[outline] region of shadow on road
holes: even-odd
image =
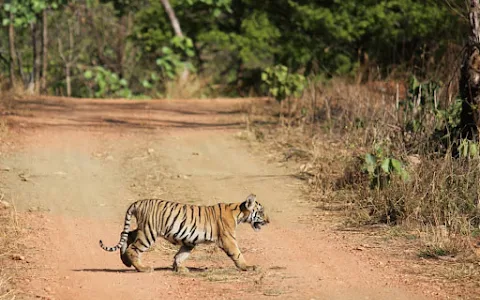
[[[87,272],[114,273],[138,273],[135,269],[131,268],[132,269],[117,269],[97,268],[98,269],[92,268],[88,268],[84,269],[74,269],[71,271],[78,272]],[[187,269],[191,272],[205,272],[209,270],[206,268],[202,268],[190,267]],[[171,267],[157,267],[159,268],[154,268],[154,271],[166,271],[173,272],[173,268]]]

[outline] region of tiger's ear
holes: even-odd
[[[250,194],[246,199],[245,201],[246,207],[249,211],[252,211],[254,209],[255,205],[256,195],[254,194]]]

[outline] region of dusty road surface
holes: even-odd
[[[302,200],[300,189],[301,182],[291,176],[288,170],[266,161],[265,157],[249,149],[249,144],[235,135],[244,128],[241,107],[251,100],[125,101],[33,98],[20,101],[15,108],[15,114],[6,117],[11,127],[0,156],[2,168],[0,189],[6,200],[14,203],[19,213],[20,222],[28,236],[22,243],[26,259],[16,262],[21,278],[17,299],[264,299],[432,299],[431,294],[399,278],[393,269],[385,268],[358,254],[327,226],[313,226],[300,220],[311,212],[309,204]],[[117,253],[104,252],[98,245],[99,238],[109,245],[117,243],[123,224],[124,212],[130,202],[145,197],[159,197],[186,203],[205,204],[242,201],[251,191],[267,207],[272,223],[256,233],[247,225],[238,226],[238,234],[240,247],[248,263],[260,266],[256,271],[238,272],[228,257],[213,245],[197,247],[186,263],[191,273],[179,275],[171,271],[171,267],[176,248],[163,242],[145,256],[145,262],[155,267],[155,272],[148,274],[138,273],[123,266]]]

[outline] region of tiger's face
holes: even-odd
[[[269,223],[269,218],[265,212],[263,207],[260,203],[256,201],[256,195],[250,194],[245,201],[245,210],[244,214],[247,215],[245,222],[250,223],[254,231],[260,231],[261,227]]]

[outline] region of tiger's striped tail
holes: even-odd
[[[131,221],[132,217],[136,212],[136,206],[137,202],[135,202],[131,204],[127,210],[125,218],[124,227],[123,232],[122,230],[121,235],[119,243],[113,247],[109,247],[104,245],[101,239],[99,242],[99,244],[102,249],[109,252],[113,252],[118,250],[122,248],[123,253],[126,248],[127,247],[123,247],[126,243],[128,239],[128,235],[130,231]]]

